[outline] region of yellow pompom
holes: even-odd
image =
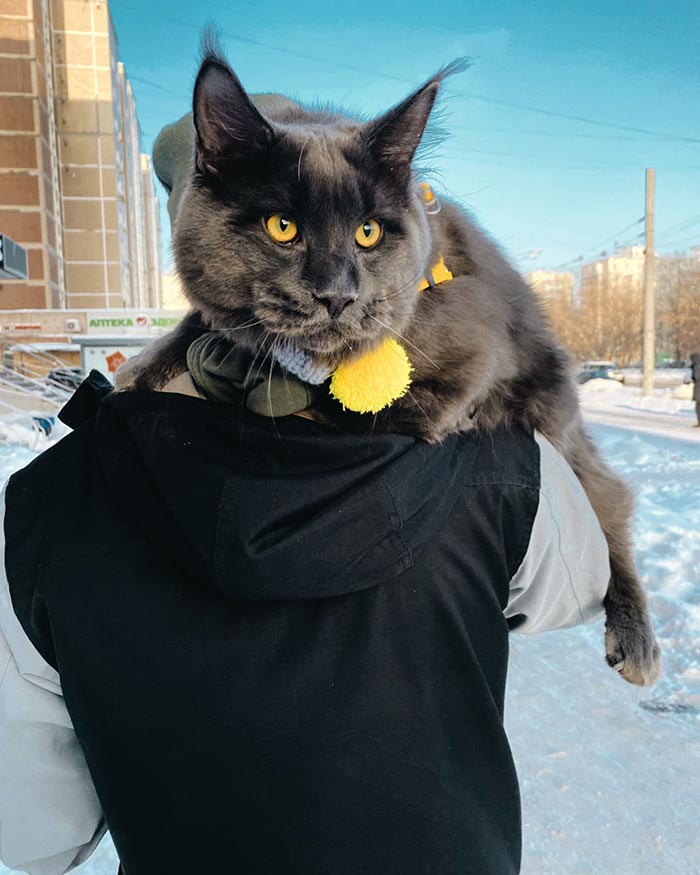
[[[330,386],[330,392],[341,404],[343,408],[360,413],[377,413],[405,394],[411,382],[412,366],[403,347],[393,339],[388,338],[375,349],[356,359],[341,363],[333,374]]]

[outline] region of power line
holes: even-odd
[[[563,113],[525,104],[520,104],[489,97],[471,92],[458,92],[463,96],[469,97],[476,100],[519,110],[532,112],[552,117],[562,118],[603,127],[650,135],[669,141],[679,141],[700,144],[700,138],[690,137],[684,135],[668,134],[650,129],[593,119],[589,117]]]
[[[691,236],[670,242],[666,242],[661,244],[664,248],[673,247],[685,247],[689,245],[700,246],[700,233]]]
[[[157,89],[166,93],[172,94],[177,96],[181,99],[188,99],[188,96],[179,91],[167,87],[148,79],[128,73],[127,76],[132,82],[138,82]]]
[[[700,214],[689,219],[684,220],[680,223],[664,232],[659,236],[662,240],[673,237],[682,232],[700,223]]]
[[[470,91],[460,91],[446,88],[447,93],[454,95],[522,111],[535,113],[555,118],[561,118],[591,125],[641,134],[669,141],[700,144],[700,138],[667,133],[645,128],[605,121],[584,116],[559,112],[536,106],[507,101]],[[221,31],[226,38],[242,43],[268,49],[310,61],[356,72],[360,72],[382,79],[415,86],[415,80],[352,64],[276,45],[250,37],[246,37],[227,31]],[[202,30],[199,25],[170,15],[167,20],[174,24],[198,31]],[[163,18],[154,11],[133,6],[129,4],[120,3],[121,8],[157,16],[162,24]]]
[[[459,150],[447,151],[443,153],[446,157],[461,157],[468,154],[482,154],[494,158],[498,157],[532,161],[532,157],[520,153],[500,152],[489,149],[481,149],[470,147],[460,147]],[[636,172],[637,168],[633,168],[628,164],[618,164],[611,162],[587,162],[583,161],[555,162],[548,161],[546,166],[551,167],[555,166],[565,169],[584,167],[632,170]],[[539,134],[543,136],[555,136],[569,138],[598,139],[618,139],[645,142],[640,137],[608,137],[597,135],[573,134],[529,131],[518,134]],[[174,95],[180,100],[184,100],[182,92],[162,85],[149,79],[136,75],[127,74],[131,80],[157,89],[166,93]],[[481,130],[458,125],[450,125],[450,130]],[[676,169],[699,169],[695,167],[686,167]],[[497,165],[501,162],[482,162]],[[491,129],[498,131],[506,132],[506,129]],[[543,157],[539,154],[536,158]]]
[[[644,215],[630,224],[612,234],[600,242],[583,251],[577,256],[557,266],[557,269],[562,269],[567,266],[572,265],[583,260],[586,255],[601,250],[603,246],[618,239],[622,235],[644,222]]]
[[[621,163],[601,161],[590,161],[571,159],[562,161],[557,159],[549,159],[541,153],[535,156],[521,153],[503,152],[493,150],[459,146],[455,149],[449,147],[441,151],[444,158],[467,158],[472,161],[500,166],[503,162],[499,160],[488,161],[473,159],[471,155],[484,155],[494,159],[509,159],[519,162],[526,162],[531,165],[538,164],[547,168],[578,169],[583,168],[621,170],[638,173],[638,168],[629,163]]]
[[[608,135],[531,130],[522,130],[517,131],[518,136],[538,136],[569,139],[579,139],[609,141],[622,141],[643,143],[647,142],[648,138],[637,136]],[[469,126],[451,123],[449,127],[450,131],[466,131],[480,134],[487,133],[501,133],[513,135],[513,128],[501,128]],[[183,99],[183,92],[167,87],[152,80],[133,74],[128,74],[129,79]],[[660,142],[667,142],[667,137],[663,136],[659,138]],[[491,152],[489,154],[500,154]]]
[[[518,137],[525,136],[535,136],[570,139],[578,139],[608,141],[624,141],[644,144],[649,141],[649,137],[641,136],[612,135],[577,133],[570,133],[558,131],[526,130],[518,128],[516,132]],[[513,136],[514,132],[513,128],[497,128],[485,126],[471,126],[456,124],[450,124],[450,130],[457,130],[480,134],[485,133],[501,133]],[[667,138],[664,136],[659,138],[659,142],[667,142]]]
[[[250,37],[246,37],[223,29],[221,32],[225,38],[241,43],[269,49],[296,57],[345,69],[355,72],[367,73],[376,77],[412,85],[416,83],[412,80],[364,67],[314,55],[285,47],[279,46]],[[174,16],[167,16],[166,20],[176,25],[195,30],[199,33],[203,29],[199,25]],[[158,17],[162,24],[163,17],[153,10],[140,8],[127,3],[119,3],[120,8],[127,9],[140,13]]]

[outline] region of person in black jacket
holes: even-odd
[[[116,392],[93,372],[62,415],[75,430],[10,479],[2,496],[4,561],[0,566],[0,856],[6,865],[34,875],[62,875],[88,858],[109,828],[126,875],[239,872],[256,875],[514,875],[520,871],[521,819],[517,777],[503,723],[509,633],[532,633],[589,622],[601,616],[610,573],[606,540],[577,476],[545,437],[519,428],[452,436],[436,447],[401,435],[349,436],[299,414],[267,419],[246,403],[212,399],[207,380],[184,373],[159,392]]]
[[[700,427],[700,353],[694,353],[690,355],[691,367],[691,378],[693,382],[693,399],[695,403],[695,407],[697,423],[696,422],[695,427]]]
[[[360,440],[296,415],[272,422],[241,407],[201,399],[186,377],[162,392],[110,393],[70,418],[75,430],[10,479],[4,494],[4,566],[0,574],[0,853],[6,865],[36,875],[61,875],[88,858],[108,828],[127,875],[241,871],[249,875],[438,875],[516,875],[520,866],[520,810],[518,782],[502,721],[510,632],[536,632],[588,622],[600,616],[609,575],[607,544],[578,478],[546,439],[519,429],[454,436],[438,447],[395,434]]]

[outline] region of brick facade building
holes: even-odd
[[[118,57],[117,40],[105,0],[0,0],[0,230],[28,249],[29,273],[28,281],[0,281],[0,309],[31,309],[159,307],[161,303],[160,231],[151,163],[140,151],[140,132],[131,84]]]

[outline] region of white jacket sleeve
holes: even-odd
[[[106,830],[99,803],[63,699],[58,674],[40,655],[27,637],[13,610],[4,563],[4,526],[0,525],[1,556],[0,579],[0,860],[10,868],[35,875],[62,875],[84,862],[96,848]],[[0,522],[4,520],[4,491],[0,499]]]
[[[531,633],[563,628],[591,622],[603,613],[603,599],[607,590],[610,574],[608,547],[598,520],[580,482],[566,461],[544,436],[535,434],[540,450],[540,469],[541,481],[539,502],[526,555],[511,582],[509,601],[505,613],[516,632]]]

